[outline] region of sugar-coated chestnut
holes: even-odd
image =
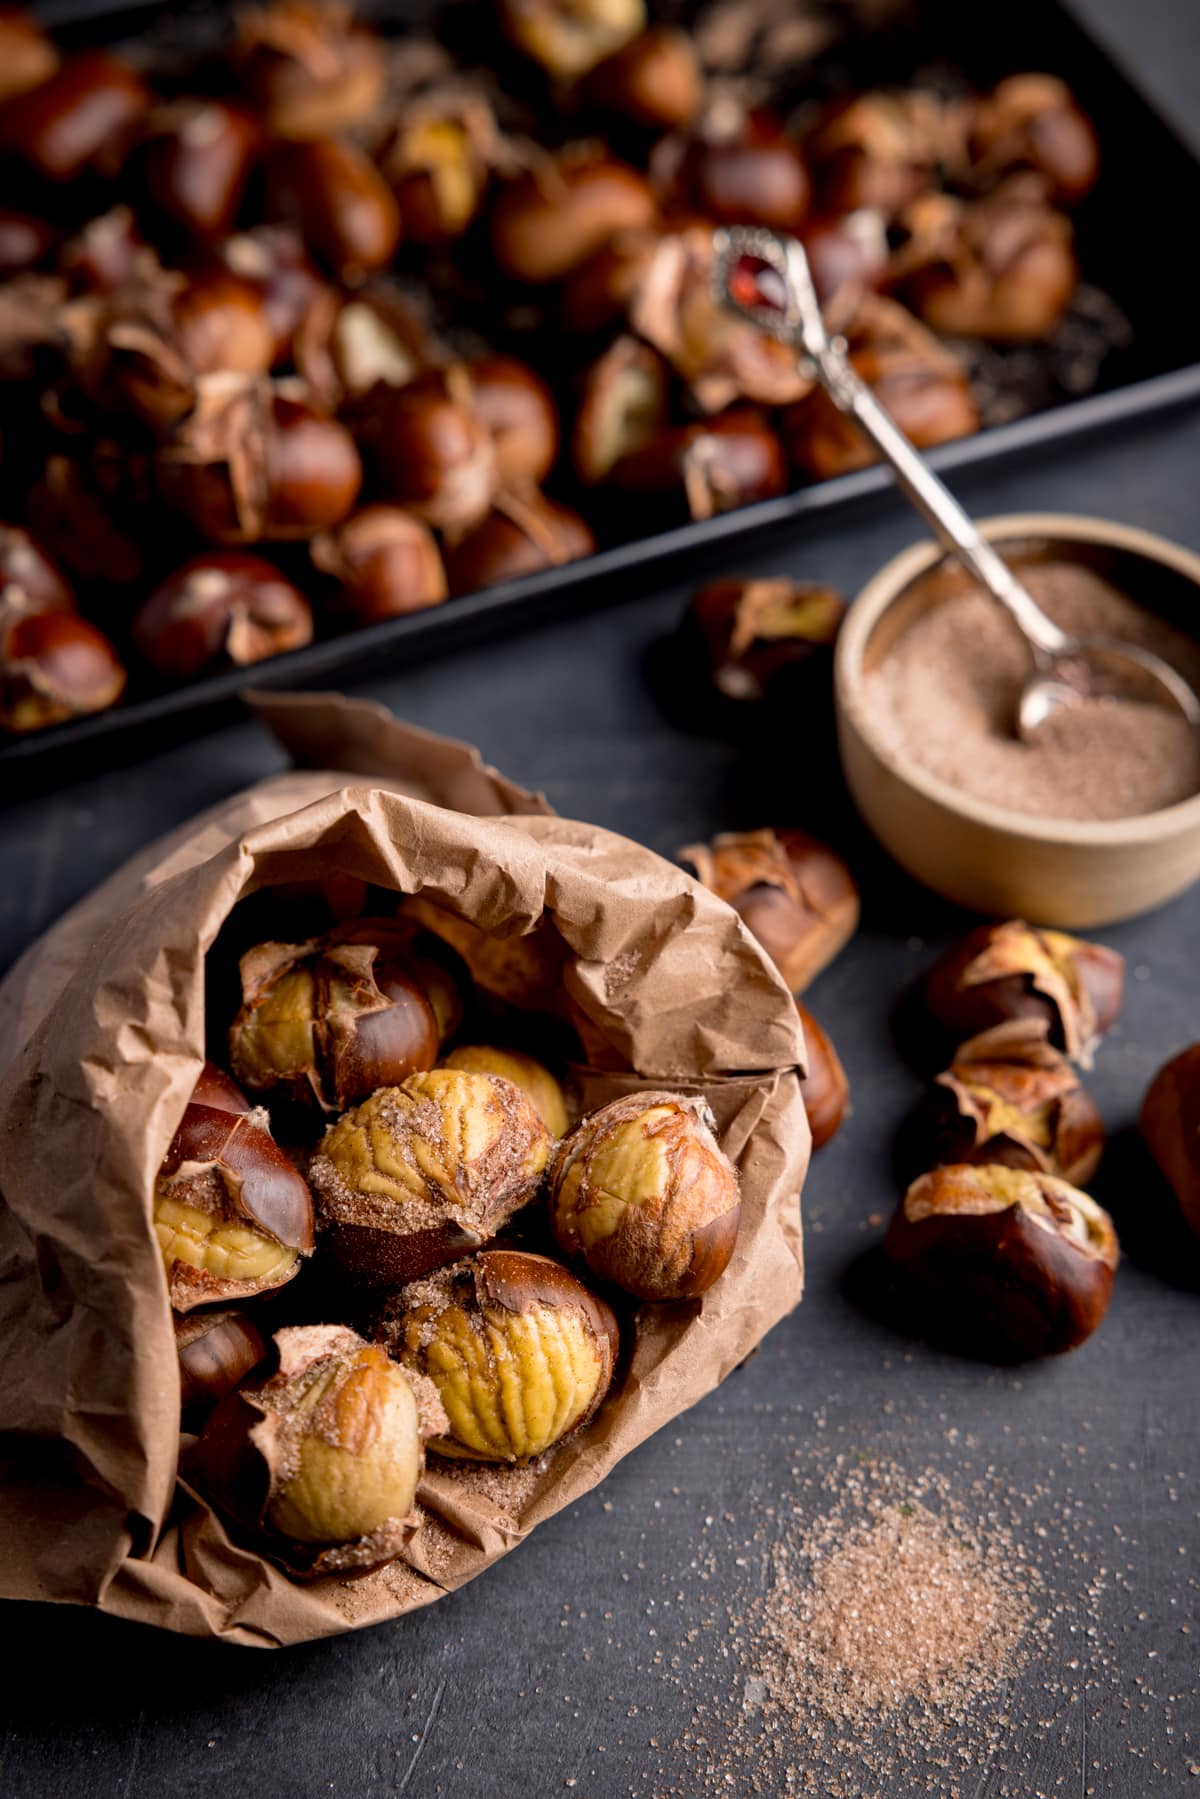
[[[355,1286],[386,1287],[419,1277],[487,1243],[538,1190],[549,1154],[550,1137],[532,1101],[514,1083],[502,1077],[458,1069],[434,1069],[377,1091],[329,1127],[309,1173],[319,1196],[323,1258]]]
[[[369,1344],[344,1326],[306,1325],[277,1331],[264,1373],[224,1399],[209,1420],[195,1453],[200,1486],[224,1513],[253,1534],[265,1551],[295,1574],[314,1577],[361,1572],[392,1560],[418,1528],[413,1506],[424,1465],[424,1439],[445,1428],[446,1419],[430,1385],[407,1374],[377,1345]]]
[[[294,1103],[334,1113],[415,1071],[433,1067],[441,1040],[436,1015],[409,957],[411,931],[386,919],[360,920],[307,944],[265,943],[245,953],[240,962],[243,1002],[230,1030],[230,1064],[236,1078],[250,1093],[288,1098]]]
[[[571,439],[572,461],[580,480],[590,486],[604,481],[621,460],[640,451],[667,425],[669,402],[668,378],[665,363],[650,346],[628,335],[618,337],[604,354],[587,370]]]
[[[142,121],[149,103],[149,92],[131,66],[103,50],[87,50],[67,58],[47,80],[0,105],[0,149],[27,164],[45,180],[63,184],[76,181],[107,156],[115,156],[123,139]]]
[[[641,32],[645,24],[644,0],[502,0],[500,18],[507,35],[517,48],[537,61],[553,78],[575,80]]]
[[[954,112],[933,94],[917,91],[905,93],[868,92],[836,103],[806,140],[805,148],[815,179],[822,211],[837,216],[868,207],[889,219],[932,183],[939,164],[946,159],[956,143]]]
[[[489,214],[492,251],[502,271],[515,280],[536,284],[561,281],[619,232],[647,227],[655,218],[656,204],[646,179],[631,167],[588,144],[570,146],[503,184]]]
[[[902,307],[873,293],[862,301],[846,331],[850,363],[914,443],[924,449],[977,431],[980,421],[967,370],[956,356]],[[781,430],[792,461],[813,479],[824,480],[868,466],[877,457],[873,447],[854,422],[821,389],[816,389],[782,414]]]
[[[1094,128],[1065,83],[1052,75],[1032,73],[1008,77],[974,106],[967,140],[972,178],[978,186],[989,186],[1012,174],[1029,172],[1043,179],[1050,200],[1070,207],[1082,201],[1094,186],[1099,171],[1100,151]]]
[[[541,486],[557,458],[559,438],[558,417],[553,396],[543,379],[525,363],[505,354],[491,353],[475,358],[467,365],[472,409],[492,436],[498,478],[503,487]]]
[[[275,136],[307,140],[359,127],[380,103],[386,84],[385,49],[376,35],[355,17],[354,7],[343,0],[268,0],[264,5],[238,9],[233,59],[240,81]]]
[[[210,1312],[195,1312],[175,1318],[175,1332],[180,1371],[181,1409],[185,1426],[195,1427],[227,1393],[233,1392],[266,1355],[266,1343],[251,1317],[243,1311],[225,1310]]]
[[[651,131],[667,131],[690,126],[702,106],[704,94],[704,74],[693,39],[682,28],[652,24],[626,45],[592,69],[582,86],[587,101]]]
[[[1080,280],[1070,220],[1041,201],[1015,189],[1002,189],[980,201],[966,203],[946,194],[926,195],[906,211],[902,223],[907,234],[891,260],[888,285],[933,329],[946,335],[975,336],[1000,343],[1036,341],[1051,333],[1069,306]]]
[[[391,1353],[407,1368],[432,1380],[448,1420],[448,1430],[430,1446],[446,1456],[510,1464],[524,1463],[540,1455],[591,1420],[610,1386],[619,1346],[618,1324],[611,1308],[558,1263],[543,1255],[490,1249],[400,1291],[387,1303],[379,1329]]]
[[[1011,1019],[1045,1019],[1052,1043],[1072,1060],[1089,1066],[1096,1046],[1119,1015],[1123,1000],[1124,959],[1112,949],[1056,931],[1038,929],[1016,919],[979,927],[946,951],[926,976],[923,992],[926,1008],[935,1022],[955,1043]]]
[[[455,540],[481,521],[490,509],[499,482],[493,436],[472,406],[469,378],[460,366],[444,371],[430,371],[402,387],[380,386],[366,397],[358,422],[359,435],[385,496]]]
[[[1140,1129],[1146,1145],[1173,1192],[1185,1220],[1196,1235],[1200,1237],[1200,1045],[1194,1045],[1177,1054],[1160,1069],[1146,1093],[1140,1114]]]
[[[819,1151],[838,1133],[848,1110],[850,1092],[848,1078],[830,1037],[813,1015],[801,1002],[796,1001],[806,1040],[806,1072],[801,1081],[801,1089],[812,1138],[813,1152]]]
[[[363,624],[430,608],[447,598],[446,574],[436,539],[424,523],[400,507],[378,504],[360,509],[330,533],[319,535],[310,546],[315,567],[338,582],[340,606]]]
[[[592,554],[596,546],[591,530],[577,513],[533,489],[527,492],[498,494],[494,510],[462,540],[445,548],[445,568],[451,592],[457,596],[568,563]]]
[[[105,709],[116,703],[126,686],[126,672],[109,640],[93,625],[72,611],[62,610],[32,612],[0,608],[0,729],[21,733],[42,728]]]
[[[726,1269],[736,1246],[742,1208],[738,1177],[715,1136],[715,1119],[702,1097],[652,1091],[626,1094],[585,1117],[557,1147],[548,1174],[550,1221],[557,1243],[567,1255],[579,1258],[593,1275],[646,1301],[667,1301],[694,1298],[708,1290]]]
[[[693,845],[680,852],[680,860],[691,865],[698,880],[732,906],[769,956],[793,993],[802,993],[820,971],[832,961],[857,929],[860,910],[858,890],[848,867],[833,850],[805,832],[791,829],[765,830],[717,835],[710,844]]]
[[[329,137],[294,142],[277,147],[270,155],[267,168],[267,206],[272,219],[297,227],[314,256],[344,282],[355,283],[390,261],[400,240],[401,222],[394,195],[372,160],[353,141]]]
[[[1087,1184],[1100,1162],[1104,1140],[1103,1120],[1066,1057],[1050,1043],[1046,1018],[1016,1018],[982,1033],[959,1046],[950,1067],[940,1075],[922,1113],[922,1138],[928,1149],[925,1162],[994,1164],[1058,1176],[1077,1186]]]
[[[133,640],[141,655],[160,675],[186,680],[221,662],[246,665],[310,642],[313,634],[312,610],[306,598],[272,564],[243,551],[208,552],[193,558],[160,583],[135,614],[132,629]]]
[[[1119,1251],[1111,1219],[1089,1196],[1057,1177],[994,1165],[950,1165],[923,1175],[910,1187],[893,1216],[885,1240],[886,1255],[924,1295],[924,1310],[935,1306],[934,1324],[968,1348],[1006,1358],[1058,1354],[1079,1345],[1097,1328],[1107,1310]]]
[[[338,524],[353,509],[363,478],[362,464],[351,432],[288,385],[223,373],[199,380],[197,406],[158,456],[157,473],[164,499],[179,509],[202,535],[215,542],[234,544],[305,537]]]
[[[139,154],[140,170],[148,194],[158,213],[196,239],[219,239],[228,233],[235,222],[261,142],[260,126],[245,110],[216,99],[182,99],[160,109],[149,120],[147,140]]]
[[[59,63],[57,51],[36,20],[22,8],[6,5],[0,8],[0,102],[41,85],[53,75]]]
[[[682,496],[693,519],[706,519],[785,492],[788,484],[787,459],[780,439],[757,408],[739,407],[705,422],[684,426],[668,426],[654,435],[643,447],[622,457],[611,472],[610,481],[615,487],[647,496],[677,494]]]
[[[781,678],[831,651],[846,611],[846,600],[834,589],[823,584],[796,581],[786,577],[743,579],[728,577],[708,582],[693,594],[688,615],[703,639],[714,686],[729,699],[761,701]]]
[[[48,553],[25,528],[19,525],[0,522],[0,605],[18,593],[23,597],[26,611],[64,611],[73,609],[74,597],[69,583]]]
[[[517,1085],[530,1099],[551,1136],[556,1139],[565,1135],[569,1123],[565,1097],[561,1086],[550,1070],[532,1056],[516,1049],[482,1044],[460,1045],[446,1057],[442,1067],[503,1076]]]
[[[0,206],[0,279],[35,268],[46,259],[57,238],[57,230],[50,222],[36,216]]]
[[[774,231],[794,233],[801,227],[810,209],[811,185],[803,153],[775,118],[761,110],[744,114],[717,109],[687,148],[677,177],[682,191],[701,214],[722,224],[757,226]]]
[[[192,1100],[187,1106],[156,1178],[153,1208],[154,1231],[165,1268],[170,1303],[178,1313],[215,1302],[244,1299],[279,1287],[294,1277],[314,1244],[313,1207],[308,1185],[268,1132],[265,1112],[238,1113]]]

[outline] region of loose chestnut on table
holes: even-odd
[[[997,1165],[941,1167],[915,1181],[896,1210],[885,1237],[885,1252],[920,1296],[919,1320],[937,1335],[949,1335],[959,1346],[1001,1359],[1058,1354],[1082,1343],[1102,1321],[1108,1306],[1118,1257],[1118,1241],[1109,1215],[1086,1194],[1052,1176]]]
[[[796,1001],[804,1032],[807,1057],[806,1071],[800,1085],[811,1132],[813,1152],[821,1150],[840,1130],[847,1112],[850,1096],[849,1082],[832,1040],[807,1007]]]
[[[397,1086],[383,1087],[329,1128],[312,1162],[309,1174],[319,1196],[323,1260],[356,1289],[388,1287],[419,1278],[488,1243],[537,1192],[550,1154],[550,1137],[532,1101],[513,1082],[492,1074],[446,1068],[409,1076]]]
[[[1051,1043],[1073,1060],[1089,1066],[1097,1044],[1119,1016],[1123,999],[1124,959],[1112,949],[1056,931],[1042,930],[1017,920],[981,926],[948,949],[929,972],[923,986],[924,1003],[932,1020],[955,1043],[1012,1019],[1041,1019],[1047,1023]]]
[[[609,1389],[619,1348],[618,1321],[609,1306],[551,1257],[507,1250],[488,1250],[398,1292],[387,1303],[378,1328],[381,1339],[405,1368],[432,1381],[449,1422],[444,1434],[433,1437],[430,1447],[447,1457],[512,1464],[526,1463],[590,1421]]]
[[[727,698],[740,701],[762,701],[789,676],[831,652],[846,611],[846,600],[836,589],[820,583],[797,581],[787,577],[752,579],[725,577],[707,583],[693,593],[685,619],[701,636],[713,685]]]
[[[307,600],[271,563],[245,552],[225,551],[195,556],[160,584],[137,611],[132,624],[133,641],[145,661],[160,675],[184,679],[224,663],[244,666],[311,641],[313,633],[312,609]]]
[[[737,1173],[717,1142],[715,1119],[702,1097],[652,1091],[627,1094],[585,1117],[556,1148],[547,1176],[551,1228],[563,1253],[579,1259],[594,1276],[646,1301],[669,1301],[696,1298],[711,1287],[728,1266],[736,1246],[742,1208]]]
[[[270,1362],[262,1375],[226,1397],[212,1415],[196,1449],[193,1472],[202,1490],[266,1552],[291,1572],[305,1578],[362,1572],[393,1559],[417,1530],[414,1506],[428,1436],[445,1428],[445,1418],[431,1386],[410,1376],[380,1349],[344,1326],[318,1324],[281,1329],[272,1340]]]
[[[834,959],[858,927],[860,905],[857,887],[847,865],[834,851],[806,832],[792,829],[720,834],[709,844],[693,845],[679,851],[679,859],[693,870],[698,880],[734,908],[775,964],[793,994],[802,993],[821,969]]]
[[[1171,1189],[1188,1226],[1200,1238],[1200,1043],[1181,1051],[1158,1071],[1145,1095],[1139,1120],[1142,1137],[1161,1173]]]

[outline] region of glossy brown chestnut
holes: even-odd
[[[843,1124],[849,1104],[849,1081],[831,1039],[813,1015],[801,1002],[796,1001],[804,1032],[806,1051],[806,1071],[800,1083],[812,1139],[812,1151],[817,1152],[835,1136]]]
[[[516,47],[539,63],[550,75],[558,79],[575,80],[637,35],[645,25],[644,0],[501,0],[500,17],[503,28]]]
[[[243,1311],[226,1310],[188,1314],[175,1319],[175,1335],[179,1361],[182,1417],[186,1428],[198,1429],[206,1416],[219,1401],[236,1389],[266,1355],[266,1343],[251,1317]]]
[[[661,237],[661,230],[653,225],[645,228],[619,231],[568,275],[562,287],[560,313],[564,328],[571,333],[592,336],[611,330],[622,323]]]
[[[742,1208],[737,1173],[717,1142],[715,1118],[702,1098],[662,1092],[638,1092],[622,1096],[584,1118],[557,1146],[547,1176],[551,1226],[561,1250],[584,1263],[592,1274],[646,1301],[692,1299],[708,1290],[726,1269],[736,1246]]]
[[[89,468],[74,458],[57,455],[48,458],[41,479],[28,491],[25,515],[32,532],[62,566],[81,581],[124,586],[139,581],[145,568],[144,537],[133,530],[124,496],[114,496],[100,489],[103,444],[92,443]]]
[[[338,582],[340,605],[361,623],[371,623],[439,605],[448,595],[446,576],[437,542],[429,528],[402,508],[376,503],[357,512],[330,533],[319,535],[310,546],[315,567]]]
[[[815,178],[821,211],[837,217],[867,207],[890,219],[932,183],[939,165],[954,148],[952,112],[933,94],[916,91],[907,93],[865,93],[835,104],[806,141],[805,150]]]
[[[55,47],[31,15],[22,8],[5,6],[0,8],[0,102],[41,85],[53,75],[60,61]]]
[[[306,253],[300,233],[287,225],[258,225],[225,239],[216,252],[226,269],[257,291],[274,340],[273,364],[291,360],[298,333],[320,302],[326,286]]]
[[[641,449],[623,457],[612,469],[609,482],[618,488],[646,495],[681,494],[693,519],[706,519],[785,492],[788,485],[787,459],[780,439],[756,408],[740,407],[700,424],[667,427],[649,440]]]
[[[834,959],[857,929],[860,909],[858,890],[847,866],[833,850],[805,832],[791,829],[766,830],[718,835],[710,844],[692,845],[678,852],[681,861],[690,865],[699,881],[733,907],[765,950],[794,994],[802,993],[821,969]]]
[[[1002,1358],[1058,1354],[1077,1346],[1095,1330],[1107,1310],[1118,1256],[1117,1238],[1108,1214],[1084,1193],[1056,1177],[998,1166],[941,1167],[913,1182],[893,1217],[884,1242],[887,1255],[924,1296],[925,1319],[966,1347]]]
[[[882,283],[888,270],[889,248],[884,218],[880,212],[864,208],[847,214],[809,219],[801,235],[818,295],[823,304],[877,289]]]
[[[681,191],[701,214],[719,223],[756,226],[791,234],[799,231],[811,207],[811,185],[802,150],[785,132],[779,120],[760,110],[735,119],[730,129],[718,128],[703,132],[688,146],[678,176]]]
[[[1125,959],[1105,946],[1012,920],[980,927],[947,950],[926,976],[923,991],[927,1012],[954,1043],[1011,1019],[1041,1019],[1047,1022],[1050,1042],[1072,1060],[1089,1066],[1099,1040],[1121,1014]]]
[[[472,408],[492,437],[499,480],[503,487],[540,486],[556,461],[559,442],[558,414],[553,397],[544,380],[528,365],[511,356],[493,353],[473,359],[468,365]]]
[[[668,131],[689,126],[699,113],[704,97],[704,76],[697,50],[690,36],[682,28],[652,24],[629,43],[592,69],[582,86],[585,97],[592,104],[621,116],[650,131]]]
[[[777,682],[820,657],[827,660],[845,615],[846,601],[835,589],[819,583],[801,582],[782,577],[745,580],[729,577],[707,583],[692,595],[688,616],[703,640],[713,683],[728,699],[761,701]]]
[[[272,219],[298,228],[313,256],[345,283],[354,284],[390,261],[401,239],[400,213],[391,190],[368,155],[350,140],[326,137],[280,145],[267,160],[267,208]]]
[[[76,181],[104,157],[118,157],[120,143],[139,125],[149,105],[149,93],[139,76],[124,62],[102,50],[88,50],[67,58],[47,80],[0,105],[0,149],[29,165],[44,179],[58,184]]]
[[[134,281],[139,272],[157,268],[157,258],[142,235],[132,210],[127,204],[119,203],[89,221],[62,245],[57,258],[57,268],[74,293],[107,293]]]
[[[482,94],[440,94],[436,91],[426,99],[407,105],[381,158],[381,167],[393,191],[401,217],[404,242],[436,247],[459,239],[480,213],[494,161],[501,155],[500,140],[494,116]]]
[[[974,107],[968,138],[972,178],[979,186],[990,186],[1013,173],[1032,173],[1043,180],[1049,199],[1071,207],[1082,201],[1095,185],[1100,165],[1100,150],[1095,130],[1065,82],[1047,74],[1024,74],[1008,77]]]
[[[21,734],[109,708],[120,698],[126,683],[126,673],[107,637],[83,618],[71,611],[17,612],[6,620],[0,609],[0,728]]]
[[[412,933],[385,919],[360,921],[303,945],[264,943],[241,957],[242,1005],[230,1029],[230,1062],[236,1078],[249,1093],[277,1096],[332,1114],[382,1088],[394,1085],[411,1073],[433,1067],[441,1044],[437,1018],[409,954]]]
[[[281,1286],[294,1277],[315,1243],[312,1201],[307,1184],[264,1127],[263,1113],[243,1114],[192,1102],[187,1106],[155,1181],[154,1227],[166,1273],[170,1303],[178,1313],[215,1302],[240,1299]]]
[[[181,511],[201,534],[213,542],[234,544],[305,537],[337,525],[352,510],[362,483],[362,464],[352,436],[345,426],[284,385],[223,374],[200,379],[198,406],[158,456],[157,471],[164,498]]]
[[[495,509],[461,541],[445,548],[445,567],[451,594],[464,594],[592,555],[596,546],[591,530],[579,515],[543,494],[533,492],[499,494]]]
[[[993,1164],[1058,1176],[1078,1186],[1088,1183],[1099,1164],[1104,1146],[1104,1125],[1099,1113],[1065,1056],[1051,1045],[1045,1018],[1013,1019],[961,1044],[950,1067],[939,1075],[922,1115],[923,1164]]]
[[[382,100],[387,74],[384,47],[371,29],[355,17],[355,7],[340,0],[267,0],[267,4],[237,10],[234,62],[239,79],[273,134],[285,138],[310,139],[360,127]]]
[[[492,435],[472,406],[469,378],[461,367],[426,373],[402,387],[380,386],[367,396],[360,417],[360,436],[381,486],[388,497],[454,540],[485,518],[497,489],[496,453]]]
[[[490,231],[493,253],[502,271],[515,280],[537,285],[561,280],[575,270],[619,232],[644,228],[653,222],[658,208],[646,179],[628,165],[588,145],[574,145],[504,184],[491,208]]]
[[[1173,1192],[1188,1226],[1200,1237],[1200,1045],[1194,1045],[1175,1056],[1160,1069],[1146,1093],[1141,1110],[1140,1129],[1146,1145]]]
[[[193,558],[160,583],[134,615],[132,638],[141,656],[158,674],[183,681],[222,663],[243,666],[309,643],[313,633],[313,612],[307,600],[272,564],[242,551],[209,552]]]
[[[7,207],[0,207],[0,279],[35,268],[47,258],[58,236],[57,228],[48,221]]]
[[[667,425],[669,401],[668,378],[665,364],[652,348],[634,337],[622,336],[587,370],[571,440],[572,462],[581,481],[590,486],[605,481],[618,462],[644,449]]]
[[[254,286],[216,264],[171,287],[130,288],[92,305],[101,323],[92,342],[83,339],[78,375],[95,400],[131,412],[161,438],[192,412],[197,402],[199,377],[214,373],[256,375],[268,372],[274,355],[274,338],[260,295]]]
[[[162,108],[149,120],[147,141],[139,154],[140,170],[148,195],[159,213],[194,239],[215,240],[227,235],[235,223],[263,137],[257,121],[243,109],[214,99],[186,99]]]
[[[74,609],[74,597],[69,583],[44,548],[21,525],[0,523],[0,607],[13,595],[20,594],[28,611],[62,611]]]
[[[935,330],[948,335],[975,336],[1001,343],[1038,341],[1052,331],[1069,306],[1080,280],[1069,219],[1021,192],[1005,188],[975,203],[965,203],[945,194],[925,196],[902,216],[908,234],[891,260],[888,285]]]
[[[229,1074],[214,1063],[206,1061],[191,1094],[191,1102],[218,1110],[239,1114],[249,1114],[253,1109],[252,1104]]]

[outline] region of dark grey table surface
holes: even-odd
[[[1156,1193],[1127,1137],[1143,1088],[1165,1055],[1200,1034],[1200,906],[1194,893],[1151,917],[1104,934],[1130,961],[1127,1013],[1089,1080],[1116,1140],[1097,1193],[1115,1208],[1127,1251],[1104,1329],[1078,1354],[1042,1366],[993,1371],[900,1337],[861,1303],[858,1268],[894,1198],[892,1140],[921,1085],[896,1048],[896,1001],[960,919],[912,888],[859,840],[841,805],[831,749],[797,759],[784,739],[740,745],[673,725],[652,691],[653,650],[682,604],[678,587],[379,680],[366,689],[411,721],[472,740],[511,776],[544,790],[559,811],[611,827],[665,852],[718,829],[788,821],[826,828],[857,860],[866,898],[862,935],[810,995],[843,1051],[856,1098],[853,1123],[816,1162],[805,1193],[807,1297],[741,1372],[473,1586],[400,1623],[277,1655],[188,1643],[58,1607],[6,1609],[0,1793],[16,1796],[245,1793],[272,1795],[698,1794],[713,1790],[710,1755],[687,1744],[698,1703],[726,1720],[754,1668],[723,1648],[725,1611],[766,1579],[762,1552],[742,1553],[753,1520],[796,1501],[794,1468],[826,1467],[831,1453],[889,1458],[916,1478],[931,1467],[966,1493],[978,1477],[1028,1520],[1023,1545],[1061,1603],[1014,1688],[986,1705],[997,1742],[957,1771],[918,1761],[881,1776],[868,1745],[831,1766],[789,1748],[767,1789],[825,1794],[1114,1795],[1200,1793],[1199,1614],[1195,1566],[1200,1470],[1200,1276],[1195,1253],[1161,1224]],[[87,889],[153,836],[280,764],[268,740],[247,723],[0,814],[0,967]],[[1058,508],[1129,520],[1200,549],[1200,417],[1191,410],[959,482],[976,513]],[[1196,132],[1200,13],[1196,0],[1080,0],[1080,7],[1184,129]],[[915,534],[911,520],[891,502],[769,547],[757,566],[825,577],[850,590]],[[1190,220],[1180,219],[1178,279],[1191,279]],[[748,1790],[745,1767],[719,1790]]]

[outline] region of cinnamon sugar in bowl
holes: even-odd
[[[901,866],[946,897],[990,915],[1024,915],[1040,923],[1079,929],[1114,922],[1166,902],[1200,877],[1200,734],[1173,713],[1129,700],[1094,701],[1051,718],[1028,746],[1017,741],[1010,725],[1028,656],[1005,616],[929,541],[897,556],[861,591],[843,627],[835,657],[839,743],[848,785],[868,825]],[[1200,685],[1200,556],[1136,528],[1067,515],[1023,515],[988,520],[980,528],[998,545],[1047,611],[1070,630],[1110,632],[1163,653],[1193,684]]]

